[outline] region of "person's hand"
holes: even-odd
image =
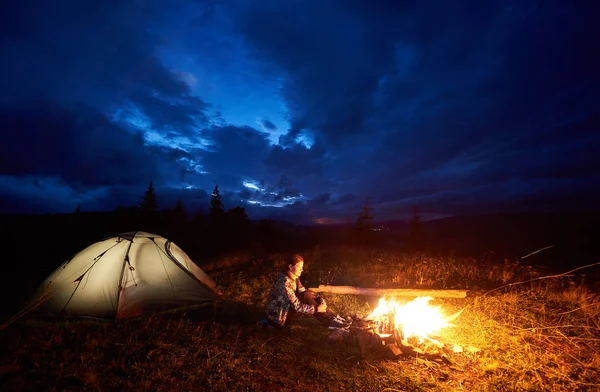
[[[320,313],[326,312],[327,308],[327,306],[324,300],[317,306],[317,312]]]

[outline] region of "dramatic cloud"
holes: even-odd
[[[267,7],[260,6],[245,15],[242,30],[257,49],[255,55],[270,59],[288,72],[283,88],[297,135],[307,129],[315,134],[316,142],[327,146],[323,164],[338,182],[337,190],[360,192],[362,184],[388,214],[406,211],[414,204],[441,213],[456,213],[456,203],[448,203],[449,197],[460,203],[460,212],[531,208],[536,196],[546,208],[563,208],[566,204],[577,205],[580,196],[590,208],[590,201],[600,195],[598,161],[599,126],[589,116],[597,116],[599,107],[594,97],[600,89],[600,75],[592,70],[600,65],[600,60],[593,37],[600,33],[593,21],[598,11],[567,4],[489,3],[475,7],[464,4],[408,5],[390,6],[389,2],[343,2],[337,6],[286,2]]]
[[[257,121],[258,124],[266,131],[275,131],[278,129],[276,125],[271,122],[271,121],[267,119],[259,118]]]
[[[165,209],[181,198],[193,208],[207,207],[210,191],[218,184],[227,208],[243,205],[254,218],[269,216],[300,221],[328,222],[354,220],[367,199],[379,220],[408,216],[414,207],[431,216],[500,211],[536,211],[595,208],[600,196],[600,73],[598,7],[591,3],[572,2],[490,1],[478,4],[464,2],[308,1],[178,0],[174,2],[125,0],[116,4],[98,1],[48,3],[30,0],[3,5],[0,14],[0,56],[3,66],[0,75],[0,127],[7,142],[0,147],[0,196],[3,212],[20,211],[51,212],[71,210],[78,204],[100,209],[139,202],[147,183],[154,181]]]
[[[60,177],[65,183],[75,187],[125,185],[150,180],[156,175],[150,151],[144,147],[140,135],[128,133],[106,119],[106,117],[89,107],[78,106],[76,113],[47,102],[22,102],[14,105],[0,108],[0,126],[10,143],[3,143],[0,147],[0,174],[16,176],[39,176]]]

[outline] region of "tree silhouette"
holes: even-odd
[[[257,238],[259,242],[266,251],[272,250],[277,242],[276,238],[276,233],[272,219],[270,217],[268,218],[260,220],[257,227]]]
[[[205,215],[202,209],[198,209],[192,216],[188,225],[189,229],[186,233],[186,237],[189,241],[188,248],[195,253],[199,253],[205,251],[207,246],[206,245],[210,239],[206,238],[206,222]]]
[[[423,238],[421,218],[418,212],[416,207],[413,207],[413,215],[409,222],[407,241],[409,247],[415,250],[421,249],[423,242]]]
[[[357,219],[356,227],[359,232],[364,232],[371,231],[372,227],[372,221],[374,217],[372,213],[372,209],[369,205],[368,199]]]
[[[157,217],[158,207],[157,200],[153,184],[154,183],[150,182],[148,188],[145,193],[143,200],[140,206],[140,220],[141,228],[148,231],[155,232],[157,227]]]
[[[165,210],[160,214],[162,217],[160,226],[162,230],[166,230],[165,233],[171,239],[178,242],[180,244],[187,244],[188,230],[188,223],[187,214],[181,199],[179,199],[173,209]]]
[[[205,215],[204,213],[200,208],[192,217],[191,223],[193,228],[199,230],[197,231],[201,231],[204,227],[205,223]]]
[[[226,221],[228,237],[231,247],[240,247],[245,245],[249,239],[251,224],[250,220],[244,208],[237,206],[227,211],[226,216]]]
[[[213,191],[211,196],[209,216],[209,225],[214,228],[217,228],[222,226],[224,222],[224,214],[225,216],[224,208],[222,202],[222,198],[219,192],[218,185],[216,185]]]
[[[245,209],[239,206],[237,206],[227,211],[227,218],[228,224],[233,225],[249,225],[250,221]]]
[[[178,199],[175,208],[173,212],[174,216],[174,218],[177,222],[182,224],[187,222],[187,213],[184,207],[181,199]]]
[[[143,215],[150,216],[155,215],[158,210],[157,200],[154,188],[152,182],[150,182],[148,188],[145,193],[143,200],[141,204],[141,211]]]

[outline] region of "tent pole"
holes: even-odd
[[[124,277],[125,267],[129,262],[129,254],[133,241],[130,241],[130,243],[128,247],[124,258],[120,276],[118,289],[116,305],[115,310],[115,321],[117,320],[120,298],[121,298],[121,294],[123,290],[123,285],[122,287]]]

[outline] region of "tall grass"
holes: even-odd
[[[328,391],[333,390],[376,391],[468,390],[475,391],[583,391],[600,389],[600,300],[597,293],[571,275],[539,280],[542,273],[531,266],[504,260],[492,264],[473,259],[363,250],[347,248],[316,249],[304,253],[306,281],[312,286],[320,283],[402,287],[467,288],[477,292],[464,299],[436,299],[432,302],[449,314],[462,310],[453,327],[442,330],[436,338],[444,344],[450,364],[415,354],[389,360],[376,349],[364,351],[351,340],[336,344],[328,339],[328,330],[309,317],[302,318],[290,328],[277,333],[257,327],[254,322],[263,317],[262,310],[275,273],[286,263],[286,255],[274,254],[263,257],[238,255],[219,259],[204,267],[220,286],[225,298],[215,311],[209,310],[201,318],[196,314],[162,316],[157,315],[118,324],[94,322],[46,322],[22,319],[0,332],[0,390],[150,390],[154,391],[193,390],[237,391],[242,390]],[[378,299],[346,295],[327,295],[327,302],[334,311],[346,315],[369,312]],[[525,284],[509,285],[527,280],[534,280]],[[489,290],[507,284],[500,290]]]

